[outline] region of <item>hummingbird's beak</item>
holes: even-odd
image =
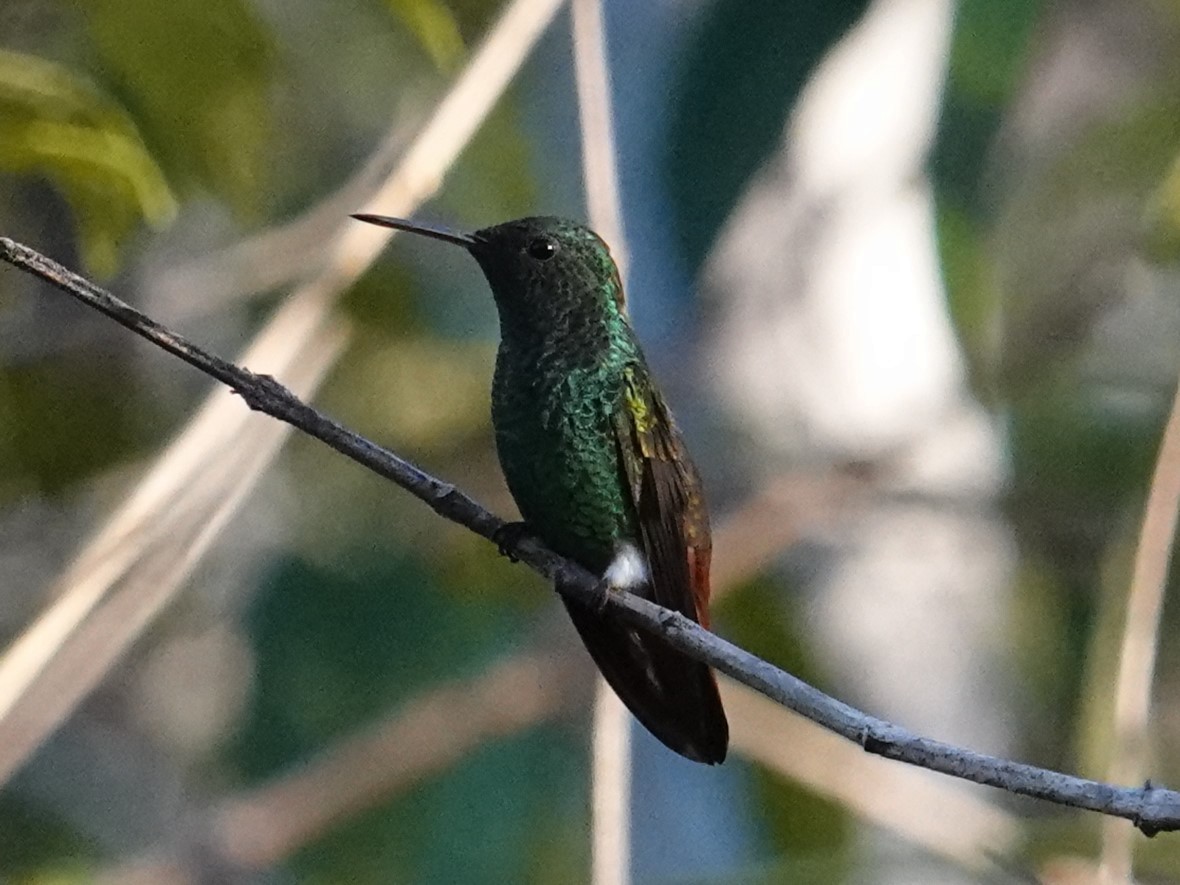
[[[353,214],[352,217],[358,220],[380,226],[422,235],[469,248],[480,242],[471,235],[441,227],[427,225],[399,218],[369,214]]]

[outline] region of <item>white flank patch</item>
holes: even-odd
[[[612,587],[629,590],[649,583],[650,577],[647,563],[643,555],[633,544],[624,542],[619,547],[613,560],[604,573],[603,578],[607,585]]]

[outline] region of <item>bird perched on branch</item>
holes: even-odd
[[[700,480],[668,409],[653,380],[627,315],[619,272],[604,241],[583,225],[552,217],[524,218],[467,234],[386,216],[356,215],[357,219],[462,246],[476,259],[490,285],[499,315],[501,336],[492,389],[492,416],[499,459],[509,488],[525,521],[509,529],[532,532],[553,550],[601,576],[602,590],[627,589],[707,626],[711,535]],[[712,670],[670,648],[660,639],[562,597],[582,640],[607,681],[638,720],[665,745],[691,760],[715,764],[725,760],[729,729]]]

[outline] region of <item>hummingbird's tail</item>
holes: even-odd
[[[566,602],[567,609],[588,651],[606,680],[633,715],[657,738],[672,750],[693,761],[717,765],[725,759],[728,745],[728,725],[713,673],[708,666],[685,656],[656,637],[610,619],[572,602]]]

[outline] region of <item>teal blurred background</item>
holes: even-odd
[[[1091,777],[1105,776],[1121,615],[1144,498],[1180,360],[1180,6],[1169,0],[962,0],[605,2],[633,318],[705,475],[731,581],[715,607],[715,630],[842,698],[929,735]],[[0,792],[0,882],[83,882],[150,857],[177,861],[145,881],[588,882],[591,670],[549,591],[521,566],[315,442],[293,438],[169,607],[79,709]],[[0,0],[0,231],[92,276],[152,316],[227,357],[244,347],[364,200],[315,214],[385,140],[406,147],[502,8],[481,0],[175,0]],[[12,268],[0,270],[0,644],[16,637],[46,604],[45,591],[191,414],[210,385],[199,375]],[[1098,852],[1098,819],[976,789],[968,794],[1009,814],[1017,829],[1000,858],[960,863],[742,749],[717,771],[686,764],[636,732],[633,872],[639,883],[1085,881]],[[404,236],[339,301],[352,338],[314,400],[328,414],[512,516],[492,447],[487,398],[496,335],[494,307],[472,262]],[[366,802],[302,836],[263,870],[205,851],[221,811],[432,697],[529,654],[551,675],[535,710],[387,786],[378,772],[422,748],[397,745],[353,774],[377,785]],[[585,217],[568,14],[561,13],[421,217],[468,229],[531,213]],[[1151,737],[1151,779],[1180,783],[1180,667],[1173,611],[1165,610]],[[1180,882],[1177,841],[1164,836],[1138,847],[1144,880]],[[468,723],[457,717],[413,738],[425,748]],[[270,230],[244,270],[225,256]],[[778,502],[765,518],[753,505],[770,489]]]

